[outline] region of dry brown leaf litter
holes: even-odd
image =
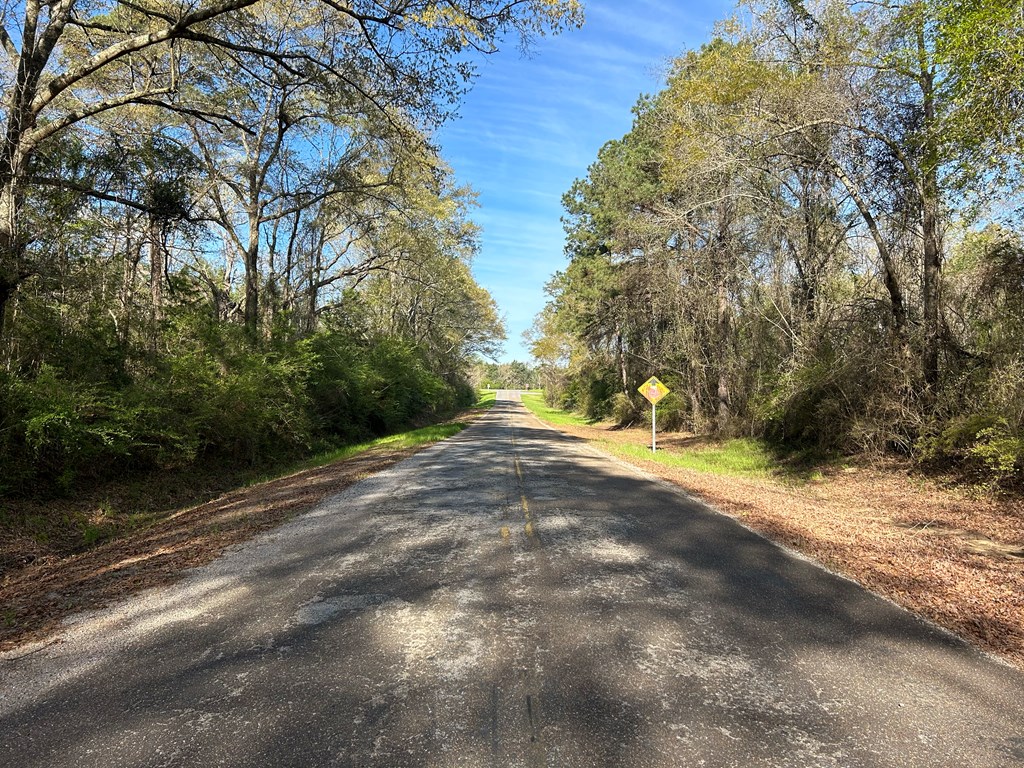
[[[421,448],[405,449],[378,449],[326,466],[305,470],[265,483],[233,491],[211,501],[179,511],[150,526],[75,555],[43,554],[24,564],[26,551],[33,546],[30,539],[0,539],[0,555],[3,562],[16,562],[20,556],[23,565],[7,568],[0,576],[0,650],[8,650],[29,641],[52,638],[65,617],[78,611],[100,608],[134,592],[175,582],[186,569],[210,562],[230,546],[246,541],[260,532],[271,529],[368,476],[389,467]]]

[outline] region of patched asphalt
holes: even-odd
[[[523,409],[515,393],[501,393],[494,409],[465,432],[333,497],[315,510],[193,572],[175,587],[146,592],[106,611],[78,616],[55,643],[27,647],[0,656],[0,766],[657,766],[1024,766],[1024,676],[850,582],[783,550],[673,488],[542,425]]]

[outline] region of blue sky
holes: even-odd
[[[658,91],[669,60],[686,50],[698,47],[711,37],[714,23],[731,13],[733,2],[664,0],[586,0],[585,27],[538,40],[528,59],[513,46],[480,62],[478,80],[463,102],[461,116],[446,126],[436,136],[459,181],[477,189],[481,206],[472,217],[482,227],[481,248],[473,269],[478,282],[492,293],[506,319],[508,338],[502,360],[531,360],[521,338],[546,301],[542,288],[554,272],[564,267],[561,197],[594,160],[604,142],[622,136],[631,129],[631,108],[641,94]]]

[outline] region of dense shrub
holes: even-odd
[[[205,460],[252,465],[301,455],[317,447],[328,447],[398,430],[416,421],[430,419],[472,401],[471,388],[457,376],[450,382],[434,371],[416,348],[393,338],[364,340],[336,329],[323,331],[303,341],[253,344],[239,327],[208,322],[201,316],[185,314],[166,323],[162,348],[175,350],[175,355],[140,351],[84,379],[76,360],[74,379],[57,364],[44,363],[35,370],[0,376],[0,494],[30,490],[63,492],[125,472],[187,466]]]
[[[959,464],[996,485],[1020,484],[1024,479],[1024,360],[1015,356],[1004,365],[993,370],[979,369],[964,373],[965,381],[955,382],[945,389],[933,419],[919,441],[917,446],[923,458],[929,461]],[[976,396],[966,403],[965,393],[972,393]]]
[[[666,431],[682,431],[689,425],[691,418],[683,398],[674,391],[657,403],[657,413],[656,417],[658,429]]]
[[[612,420],[619,426],[624,427],[634,423],[641,417],[641,411],[640,404],[637,399],[621,392],[617,392],[612,396],[610,406],[610,412]]]

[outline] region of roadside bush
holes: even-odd
[[[150,445],[149,425],[154,422],[157,408],[149,403],[131,402],[109,386],[67,380],[54,368],[44,365],[33,379],[19,380],[14,384],[13,401],[18,404],[20,412],[14,415],[24,452],[21,456],[12,456],[11,465],[23,467],[17,474],[23,482],[39,477],[49,478],[63,491],[70,490],[77,480],[83,477],[98,479],[109,475],[126,463],[131,464],[140,448]],[[30,471],[25,465],[27,460],[31,465]]]
[[[367,337],[364,331],[329,327],[304,340],[251,341],[241,326],[216,322],[206,313],[180,307],[165,320],[157,343],[142,349],[126,349],[121,356],[110,353],[110,365],[95,362],[86,377],[77,352],[68,352],[72,374],[63,368],[56,347],[47,354],[54,362],[15,372],[0,371],[0,495],[30,492],[65,493],[126,473],[186,467],[200,461],[253,465],[274,462],[400,430],[473,403],[475,393],[459,375],[440,376],[421,351],[399,339]]]
[[[969,458],[982,462],[995,482],[1004,483],[1019,480],[1024,472],[1024,435],[1013,432],[1005,421],[1001,420],[998,424],[982,429],[977,433],[975,442],[968,450]]]
[[[317,435],[326,442],[355,442],[370,435],[369,415],[374,407],[372,395],[373,373],[363,350],[338,333],[320,332],[302,342],[312,360],[308,385],[310,418]]]
[[[959,463],[999,484],[1018,482],[1024,477],[1024,435],[1004,418],[990,413],[971,413],[955,418],[935,433],[924,436],[919,442],[918,447],[924,460]]]
[[[682,431],[689,425],[690,421],[688,410],[683,399],[674,393],[670,393],[657,404],[657,423],[659,430],[670,431]]]
[[[305,348],[286,344],[257,345],[249,340],[241,327],[217,324],[204,317],[190,314],[178,318],[167,328],[166,343],[176,354],[158,359],[151,371],[137,377],[136,389],[145,401],[165,404],[162,442],[158,450],[161,464],[186,464],[205,454],[229,461],[253,464],[302,452],[312,444],[313,430],[309,415],[307,386],[313,361]]]
[[[617,392],[611,397],[610,410],[611,416],[617,425],[623,427],[627,426],[637,421],[641,415],[640,403],[636,401],[627,394],[621,392]]]
[[[977,371],[967,371],[947,386],[933,416],[930,429],[926,430],[917,445],[923,461],[957,464],[996,485],[1011,485],[1024,483],[1024,362],[1016,358],[1005,365],[979,377]]]
[[[919,368],[912,352],[902,345],[895,344],[883,328],[854,318],[835,328],[773,380],[754,401],[754,429],[773,441],[827,450],[911,453],[922,428],[922,410],[913,393],[921,391],[916,377]]]
[[[592,420],[602,419],[612,414],[612,398],[619,390],[614,371],[608,365],[598,361],[592,361],[580,370],[573,373],[566,385],[560,407],[566,410],[574,411]]]

